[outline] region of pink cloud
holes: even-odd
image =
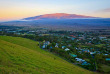
[[[107,8],[100,11],[106,12],[110,12],[110,8]]]

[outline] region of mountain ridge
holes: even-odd
[[[47,19],[69,19],[82,18],[98,18],[96,17],[89,16],[81,15],[74,14],[60,13],[54,13],[52,14],[46,14],[32,17],[25,18],[22,20],[34,20]]]

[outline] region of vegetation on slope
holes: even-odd
[[[93,72],[83,69],[68,62],[48,52],[44,51],[38,47],[38,42],[33,41],[28,39],[17,37],[1,36],[0,37],[0,73],[6,74],[10,73],[14,73],[23,74],[32,73],[36,74],[37,73],[42,73],[40,74],[45,73],[43,74],[49,73],[53,73],[57,74],[56,73],[60,74],[64,73],[65,74],[92,74]]]

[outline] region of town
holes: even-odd
[[[102,34],[104,33],[99,33],[99,31],[67,31],[60,30],[62,31],[54,30],[49,30],[46,28],[39,28],[29,29],[25,27],[7,26],[0,26],[0,35],[4,35],[11,36],[21,37],[31,39],[39,42],[39,47],[43,50],[47,51],[62,58],[62,59],[66,60],[71,63],[73,63],[73,64],[84,68],[93,71],[105,72],[109,73],[110,72],[109,68],[110,70],[110,36],[109,34],[105,35]],[[54,59],[56,59],[55,57]]]

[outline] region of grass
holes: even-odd
[[[14,73],[15,74],[93,74],[94,72],[89,71],[74,65],[54,55],[39,48],[38,46],[38,42],[23,38],[17,37],[4,36],[0,36],[0,74],[10,74]],[[57,59],[54,59],[55,58]]]
[[[101,71],[105,73],[106,73],[110,72],[110,66],[106,65],[102,64],[104,65],[101,65]]]
[[[100,48],[105,46],[105,44],[97,44],[99,45],[95,45],[95,46]]]

